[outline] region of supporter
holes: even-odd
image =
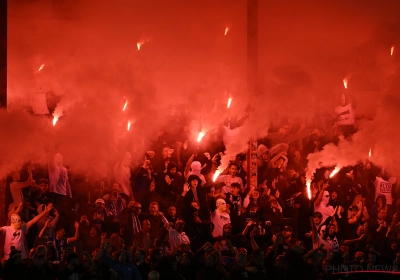
[[[118,279],[125,280],[132,280],[130,279],[140,280],[142,279],[140,274],[136,267],[132,264],[130,262],[130,256],[128,252],[124,250],[122,250],[117,254],[116,259],[118,260],[115,260],[110,256],[106,250],[103,250],[102,255],[102,261],[109,267],[117,273],[118,277]]]
[[[142,208],[141,204],[142,203],[138,202],[131,201],[128,206],[128,207],[124,209],[121,213],[120,228],[120,232],[125,241],[128,246],[132,246],[133,242],[133,237],[134,235],[139,233],[142,229],[141,227],[141,223],[139,218]]]
[[[84,236],[80,238],[82,241],[83,246],[82,247],[83,250],[88,252],[91,253],[100,248],[101,242],[100,232],[98,228],[99,227],[93,226],[90,229],[89,234],[85,234]]]
[[[150,271],[148,275],[148,278],[146,279],[151,280],[159,280],[159,278],[160,276],[158,272],[153,270],[154,271]]]
[[[125,200],[121,197],[119,193],[118,188],[113,188],[112,193],[112,195],[110,199],[106,205],[106,210],[107,216],[110,220],[112,219],[111,223],[113,224],[113,229],[118,228],[120,219],[121,213],[126,206],[126,204]]]
[[[177,219],[179,219],[179,216],[177,214],[177,210],[175,206],[174,205],[170,205],[167,210],[167,213],[165,217],[167,218],[168,222],[169,222],[173,224],[173,229],[175,226],[175,222],[176,224]]]
[[[293,151],[293,152],[289,158],[288,166],[292,166],[294,171],[300,174],[301,173],[303,173],[305,169],[305,164],[301,155],[301,152],[298,150]]]
[[[220,259],[221,259],[219,252],[215,251],[210,251],[204,259],[204,265],[201,265],[197,272],[197,274],[196,278],[199,279],[223,279],[227,280],[228,276],[225,270],[222,266]]]
[[[200,209],[204,212],[207,206],[206,199],[206,188],[200,187],[201,179],[196,175],[193,174],[188,177],[188,182],[184,184],[183,192],[181,194],[180,202],[182,209],[188,209],[193,201],[197,201],[200,205]]]
[[[59,272],[58,277],[57,279],[61,280],[78,279],[82,277],[84,273],[88,272],[89,270],[90,269],[94,267],[94,263],[90,255],[86,252],[84,253],[85,257],[89,260],[89,263],[87,264],[80,263],[79,258],[79,257],[76,253],[72,252],[71,253],[70,252],[66,258],[66,260],[67,266]]]
[[[100,199],[96,199],[95,203],[92,209],[92,214],[93,212],[92,219],[92,223],[96,225],[99,229],[103,228],[103,231],[106,227],[106,223],[109,222],[110,218],[107,214],[105,203],[104,199],[98,198]]]
[[[122,161],[117,162],[114,167],[114,179],[121,187],[120,193],[123,198],[128,202],[133,198],[133,195],[131,185],[131,181],[130,183],[131,178],[130,163],[131,165],[132,158],[131,154],[129,152],[125,152],[124,157],[120,160]]]
[[[252,254],[251,258],[246,265],[246,270],[248,275],[248,279],[266,279],[266,270],[264,266],[265,255],[264,254],[263,250],[258,248],[259,249],[254,250]]]
[[[184,180],[180,172],[177,172],[177,164],[174,162],[170,161],[167,167],[166,172],[161,175],[159,180],[160,188],[165,200],[171,203],[176,203],[182,190],[183,186]]]
[[[51,200],[49,192],[49,182],[46,178],[41,178],[38,183],[39,189],[35,191],[30,194],[25,206],[26,207],[30,210],[30,214],[37,214],[37,208],[41,205],[47,205]]]
[[[260,204],[260,193],[258,189],[251,188],[249,192],[247,194],[243,201],[243,208],[246,209],[248,208],[249,204],[259,206]],[[278,196],[279,198],[279,193]]]
[[[46,229],[43,235],[51,237],[54,237],[55,233],[55,229],[58,221],[59,219],[59,214],[58,212],[54,207],[51,211],[46,213],[37,223],[38,230],[39,232],[45,227],[47,228]],[[40,215],[43,211],[45,211],[46,206],[43,204],[38,207],[37,211]]]
[[[20,251],[21,259],[26,259],[27,257],[24,241],[24,236],[28,229],[32,227],[36,223],[45,215],[52,210],[52,204],[49,204],[43,212],[31,220],[26,223],[22,223],[20,215],[14,214],[11,217],[11,226],[4,226],[0,228],[0,231],[5,238],[4,249],[4,260],[8,260],[10,253],[14,250]]]
[[[54,156],[54,159],[49,161],[49,176],[50,180],[49,191],[52,193],[53,197],[54,204],[59,207],[64,207],[67,203],[67,197],[72,198],[71,188],[68,176],[68,171],[63,165],[63,156],[59,153]]]
[[[176,229],[172,228],[172,223],[171,223],[167,226],[167,230],[169,230],[169,242],[172,250],[176,249],[178,246],[185,242],[190,244],[190,241],[188,237],[183,231],[185,224],[183,220],[179,219],[176,222],[175,228]]]
[[[231,189],[231,184],[233,183],[237,183],[240,185],[240,189],[241,189],[245,186],[243,186],[243,182],[241,178],[236,176],[237,170],[238,172],[238,167],[235,163],[231,163],[229,166],[227,175],[219,175],[215,182],[218,183],[224,183],[224,185],[221,190],[222,193],[230,193]]]
[[[232,228],[231,224],[225,224],[223,228],[223,235],[221,236],[216,237],[215,240],[216,241],[220,242],[221,246],[221,254],[222,256],[226,256],[235,257],[237,253],[237,250],[233,247],[238,247],[241,243],[241,238],[243,237],[242,233],[236,234],[234,236],[232,232]]]
[[[57,254],[56,260],[61,261],[61,256],[62,252],[67,246],[67,244],[71,244],[79,239],[79,222],[75,222],[74,227],[75,225],[75,236],[73,237],[68,238],[67,239],[65,230],[63,227],[59,227],[56,231],[56,233],[55,237],[42,236],[46,227],[43,228],[38,237],[38,238],[42,238],[46,241],[48,241],[52,242]]]
[[[138,271],[142,278],[143,279],[145,280],[149,273],[150,273],[150,269],[149,265],[145,262],[146,256],[146,254],[144,250],[139,248],[140,249],[137,249],[135,254],[134,257],[134,263]]]
[[[201,170],[202,166],[200,162],[198,161],[193,161],[197,152],[197,150],[196,150],[189,159],[186,165],[184,173],[184,177],[187,179],[188,179],[190,175],[195,175],[199,177],[201,181],[201,184],[199,185],[203,186],[207,183],[203,174],[201,174]]]
[[[343,93],[340,98],[340,105],[335,108],[336,120],[334,127],[336,131],[338,137],[342,135],[346,138],[354,133],[355,115],[354,108],[356,107],[355,100],[351,97]]]
[[[35,279],[46,280],[55,279],[54,274],[55,276],[55,271],[52,270],[46,263],[46,255],[42,254],[35,253],[32,258],[32,263],[27,268],[25,272],[25,277],[23,278],[27,280],[31,279]]]
[[[322,189],[314,203],[314,207],[315,211],[320,212],[322,215],[324,221],[326,219],[333,213],[334,209],[333,207],[329,205],[329,201],[330,195],[328,189],[327,191],[328,185],[323,183],[322,188]]]
[[[149,213],[142,213],[139,215],[139,219],[143,221],[143,220],[147,219],[150,223],[150,231],[151,235],[156,239],[159,235],[160,228],[161,228],[168,224],[168,220],[165,217],[159,210],[159,206],[157,202],[153,201],[150,204],[149,209]]]
[[[171,149],[171,147],[167,145],[165,145],[162,149],[161,153],[155,153],[154,157],[155,158],[151,159],[152,165],[154,168],[154,172],[160,176],[161,176],[166,173],[167,168],[168,164],[171,160],[171,156],[175,149]]]
[[[248,205],[244,205],[243,198],[239,191],[240,191],[240,185],[237,183],[232,183],[231,186],[231,191],[228,193],[224,193],[226,201],[230,206],[230,214],[232,226],[236,229],[233,230],[236,232],[240,231],[240,222],[239,217],[240,217],[242,213],[242,209],[246,209]],[[254,196],[251,198],[254,199]]]
[[[136,234],[133,237],[134,241],[134,248],[137,243],[136,247],[137,246],[144,249],[145,253],[148,254],[150,250],[150,249],[154,247],[154,241],[155,237],[151,234],[150,230],[151,228],[151,224],[149,220],[146,219],[142,220],[141,226],[142,230],[141,230]]]
[[[393,216],[391,207],[389,207],[386,201],[386,196],[382,194],[378,194],[376,198],[375,202],[370,208],[369,215],[370,213],[371,218],[377,218],[377,216],[378,212],[382,209],[386,210],[388,220],[392,220],[392,218]]]
[[[22,280],[24,277],[24,273],[26,269],[26,263],[22,261],[23,256],[20,250],[13,249],[7,256],[7,262],[5,263],[4,272],[4,280],[11,280],[15,279]]]
[[[330,256],[331,252],[334,252],[333,243],[331,240],[327,240],[325,237],[327,231],[326,226],[321,228],[320,232],[318,232],[313,217],[310,218],[312,230],[312,237],[313,249],[316,249],[323,245],[323,247],[326,252],[326,253],[325,257]]]
[[[224,199],[219,199],[215,201],[215,197],[214,199],[210,200],[211,206],[211,211],[210,215],[211,221],[214,225],[214,229],[212,233],[213,238],[224,235],[223,234],[223,226],[231,222],[230,217],[230,216],[227,212],[227,207],[226,203]]]

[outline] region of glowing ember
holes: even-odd
[[[124,112],[128,104],[128,101],[126,101],[124,107],[123,106],[123,110]]]
[[[370,147],[369,151],[369,155],[367,156],[371,157],[372,153],[372,149]]]
[[[393,55],[394,51],[394,46],[392,46],[391,49],[391,57]]]
[[[131,122],[128,121],[127,128],[128,132],[130,130]]]
[[[197,142],[200,143],[201,139],[204,137],[205,133],[201,132],[200,131],[198,137]]]
[[[311,196],[311,185],[310,187],[311,183],[310,180],[307,180],[306,184],[307,188],[307,192],[308,198],[310,201],[312,197]]]
[[[140,50],[142,45],[144,44],[139,42],[137,44],[137,50],[139,51]]]
[[[229,30],[228,26],[227,28],[226,26],[224,35],[226,36]]]
[[[38,71],[41,71],[44,67],[46,65],[42,64],[39,68]]]
[[[53,126],[55,126],[59,118],[58,116],[54,116],[53,119],[52,124],[53,122]]]
[[[337,174],[340,170],[340,167],[335,167],[335,168],[330,175],[329,178],[331,178]]]
[[[346,78],[344,80],[343,78],[343,83],[345,88],[347,89],[348,81]]]
[[[232,101],[232,99],[230,96],[228,99],[227,108],[231,108],[230,107]]]
[[[218,170],[214,173],[213,178],[213,182],[215,182],[221,172],[222,171],[218,171]]]

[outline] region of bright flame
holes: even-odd
[[[228,26],[227,28],[226,26],[224,35],[226,36],[229,30]]]
[[[131,122],[128,121],[127,128],[128,132],[130,130]]]
[[[137,44],[137,50],[139,51],[140,50],[142,45],[144,44],[139,42]]]
[[[306,184],[307,188],[307,192],[308,198],[310,201],[312,197],[311,196],[311,185],[310,187],[311,183],[310,180],[307,180]]]
[[[343,83],[345,88],[347,89],[348,81],[346,78],[344,80],[343,78]]]
[[[216,171],[213,176],[213,182],[215,182],[221,172],[222,171],[217,170]]]
[[[372,149],[370,147],[369,152],[369,157],[371,157],[372,153]]]
[[[232,99],[230,96],[228,99],[227,108],[231,108],[230,107],[232,101]]]
[[[45,64],[43,64],[39,67],[38,71],[40,71],[44,68]]]
[[[53,126],[55,126],[59,118],[58,116],[54,116],[53,119],[52,124],[53,122]]]
[[[394,46],[392,46],[391,49],[391,57],[393,55],[394,51]]]
[[[340,170],[340,167],[335,167],[335,168],[330,175],[329,178],[331,178],[337,174]]]
[[[126,101],[123,108],[123,110],[124,112],[128,104],[128,101]]]
[[[199,132],[198,138],[197,141],[199,144],[200,142],[204,136],[206,134],[203,132]]]

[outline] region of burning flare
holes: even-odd
[[[312,197],[311,196],[311,188],[310,184],[311,186],[311,181],[309,180],[307,180],[306,184],[307,188],[307,192],[308,198],[310,201]]]
[[[139,51],[140,50],[142,45],[144,44],[140,42],[138,42],[137,45],[137,50]]]
[[[232,101],[232,99],[230,96],[228,99],[227,108],[231,108],[230,107]]]
[[[215,182],[221,172],[222,171],[217,170],[216,171],[213,176],[213,182]]]
[[[372,153],[372,149],[370,147],[369,151],[369,155],[368,153],[369,159],[371,157]]]
[[[340,167],[335,167],[335,168],[330,175],[329,178],[331,178],[337,174],[340,170]]]
[[[131,123],[132,122],[128,121],[127,128],[128,132],[130,129]]]
[[[39,68],[38,70],[39,72],[44,68],[45,64],[42,64]]]
[[[345,88],[347,89],[348,81],[349,80],[345,78],[344,80],[343,78],[343,83]]]
[[[393,55],[394,51],[394,46],[392,46],[391,49],[391,57]]]
[[[59,118],[58,116],[54,116],[53,119],[52,124],[53,122],[53,126],[55,126]]]
[[[198,139],[197,137],[197,142],[200,143],[200,142],[204,136],[206,134],[203,132],[199,132]]]
[[[226,36],[229,30],[228,26],[227,28],[226,26],[224,34]]]
[[[124,112],[126,108],[128,104],[128,103],[127,99],[124,105],[123,110]]]
[[[62,106],[57,105],[57,106],[54,111],[53,114],[53,126],[55,126],[60,117],[63,115],[63,110]]]

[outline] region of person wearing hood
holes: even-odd
[[[201,180],[201,186],[203,186],[207,183],[206,182],[204,175],[201,174],[202,166],[200,162],[201,161],[193,161],[197,152],[197,150],[196,150],[189,159],[186,165],[184,173],[185,178],[189,178],[190,175],[194,175],[198,176]]]
[[[166,173],[162,174],[159,178],[159,188],[163,194],[164,195],[164,199],[172,203],[176,203],[179,196],[183,187],[183,183],[184,183],[183,177],[180,172],[177,172],[177,165],[175,162],[171,161],[167,164],[167,168]]]
[[[193,174],[188,177],[188,181],[184,185],[183,191],[180,198],[180,203],[183,207],[180,209],[189,209],[191,205],[192,202],[195,201],[199,202],[201,211],[203,212],[206,211],[207,206],[206,203],[206,189],[204,188],[199,187],[201,184],[201,179],[198,175]]]

